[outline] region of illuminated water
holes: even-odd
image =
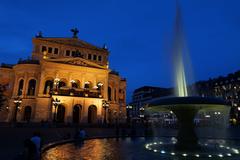
[[[70,143],[58,146],[49,150],[43,154],[43,160],[150,160],[155,160],[159,159],[166,160],[197,160],[212,159],[216,160],[220,159],[229,160],[239,160],[238,154],[239,142],[237,141],[229,141],[218,139],[219,140],[210,139],[204,140],[200,140],[204,145],[208,145],[202,150],[197,153],[190,153],[192,152],[184,153],[178,153],[170,150],[174,145],[166,145],[172,142],[174,142],[173,138],[156,138],[152,139],[138,138],[131,139],[131,138],[120,139],[112,138],[107,139],[99,139],[87,140],[81,147],[77,146],[73,143]],[[149,143],[153,145],[147,147],[152,149],[150,150],[146,148]],[[161,142],[161,145],[158,143]]]
[[[189,96],[188,95],[187,86],[185,70],[184,63],[184,58],[187,53],[186,52],[183,35],[181,20],[181,15],[179,6],[177,6],[176,16],[175,29],[175,36],[173,48],[173,56],[175,71],[175,75],[176,91],[176,96],[181,97]]]

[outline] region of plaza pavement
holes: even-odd
[[[30,138],[35,131],[41,132],[40,133],[43,141],[43,145],[51,142],[63,140],[67,134],[73,137],[77,127],[57,127],[35,126],[23,126],[13,127],[9,125],[4,125],[0,124],[0,160],[10,160],[14,159],[17,155],[23,151],[23,143],[25,139]],[[198,135],[202,137],[208,137],[236,139],[240,139],[240,127],[232,127],[227,129],[221,128],[205,128],[197,129]],[[116,134],[116,130],[114,127],[110,128],[102,127],[84,127],[88,136],[90,137],[101,136],[113,136]],[[167,136],[175,136],[177,133],[177,129],[161,128],[154,128],[154,135]],[[144,136],[144,130],[141,126],[136,129],[137,136]],[[130,133],[131,131],[128,127],[125,133]],[[120,133],[121,135],[121,128]]]

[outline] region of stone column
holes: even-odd
[[[39,88],[37,96],[38,95],[42,95],[44,91],[45,83],[45,76],[44,78],[45,74],[45,71],[43,70],[42,69],[41,76],[38,77],[40,77],[39,80]]]
[[[25,71],[24,76],[24,82],[22,94],[24,98],[27,94],[28,86],[28,80],[29,82],[28,78],[28,75]]]

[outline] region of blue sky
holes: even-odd
[[[172,79],[172,71],[169,50],[171,50],[173,34],[173,29],[175,14],[175,0],[90,0],[86,1],[82,0],[70,0],[66,1],[60,0],[43,0],[39,1],[27,0],[16,1],[10,0],[0,0],[0,61],[6,63],[16,63],[19,58],[25,58],[31,55],[32,46],[31,39],[37,32],[41,30],[44,36],[48,36],[71,37],[70,29],[76,26],[79,30],[79,38],[87,41],[96,45],[101,46],[106,43],[110,51],[110,67],[120,72],[122,76],[127,78],[127,96],[129,101],[133,90],[141,86],[146,85],[168,87],[173,86]],[[240,12],[239,8],[240,4],[240,0],[180,0],[185,37],[189,51],[195,81],[200,80],[205,80],[209,78],[227,74],[240,69],[240,47],[239,43],[240,31]]]

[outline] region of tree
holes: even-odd
[[[7,100],[6,95],[5,97],[4,92],[6,89],[6,85],[4,85],[0,84],[0,111],[1,111],[5,109],[5,105]]]

